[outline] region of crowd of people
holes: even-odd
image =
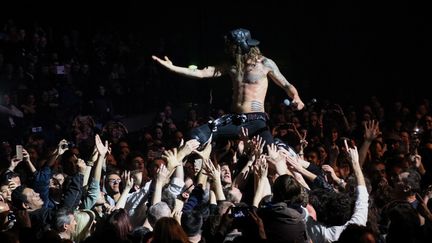
[[[127,42],[108,38],[99,32],[88,42],[75,31],[56,39],[53,32],[40,26],[25,30],[9,20],[0,32],[0,82],[3,92],[0,105],[0,231],[0,242],[215,242],[428,242],[432,232],[432,205],[429,201],[432,196],[432,116],[429,100],[421,99],[414,105],[398,100],[383,102],[378,94],[364,103],[337,104],[331,101],[303,105],[299,91],[283,77],[275,63],[262,55],[247,29],[237,29],[227,35],[227,44],[239,48],[231,50],[233,66],[198,69],[177,67],[167,58],[152,58],[171,71],[195,78],[216,77],[228,73],[233,81],[233,103],[231,112],[224,108],[204,113],[191,107],[182,120],[172,114],[180,107],[165,105],[146,129],[132,133],[117,119],[117,115],[127,115],[131,108],[146,109],[140,102],[158,102],[150,97],[134,100],[144,86],[133,78],[138,64],[130,61],[139,45],[131,39]],[[289,106],[265,99],[268,82],[267,76],[284,89],[295,105]],[[163,72],[153,65],[147,79],[162,78]],[[245,120],[236,121],[232,114],[241,115]]]

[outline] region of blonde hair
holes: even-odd
[[[82,210],[75,212],[75,219],[77,223],[76,226],[75,231],[72,236],[73,241],[77,243],[82,241],[86,239],[91,233],[91,226],[92,226],[95,219],[95,214],[93,211],[86,209],[82,209]]]
[[[235,67],[237,71],[237,74],[242,76],[244,73],[244,69],[245,65],[248,60],[252,61],[252,65],[258,62],[258,59],[262,57],[262,54],[258,47],[250,47],[250,49],[248,53],[242,54],[238,52],[235,47],[232,50],[232,54],[234,58],[235,62]],[[239,48],[241,47],[236,47]]]

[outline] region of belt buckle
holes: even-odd
[[[247,120],[247,116],[245,114],[241,114],[240,116],[239,114],[239,120],[242,122],[240,123],[245,123]]]

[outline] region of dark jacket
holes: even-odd
[[[53,225],[55,218],[55,214],[58,207],[52,208],[43,207],[29,213],[29,214],[33,230],[39,235],[43,231],[49,229],[51,225]],[[74,209],[78,206],[81,195],[82,186],[83,182],[83,174],[77,174],[71,178],[70,183],[68,187],[66,187],[66,191],[64,194],[64,199],[59,206],[69,208]]]
[[[267,242],[276,242],[274,243],[283,242],[285,243],[290,242],[308,242],[308,238],[306,228],[305,220],[306,214],[304,210],[299,206],[288,207],[286,203],[282,202],[276,203],[273,202],[264,206],[265,207],[260,208],[258,212],[263,221],[267,238]]]

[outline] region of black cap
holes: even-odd
[[[227,34],[227,39],[231,42],[241,47],[243,53],[248,52],[250,48],[251,47],[259,45],[260,41],[251,38],[251,35],[249,30],[241,28],[239,28],[229,32],[228,36]]]

